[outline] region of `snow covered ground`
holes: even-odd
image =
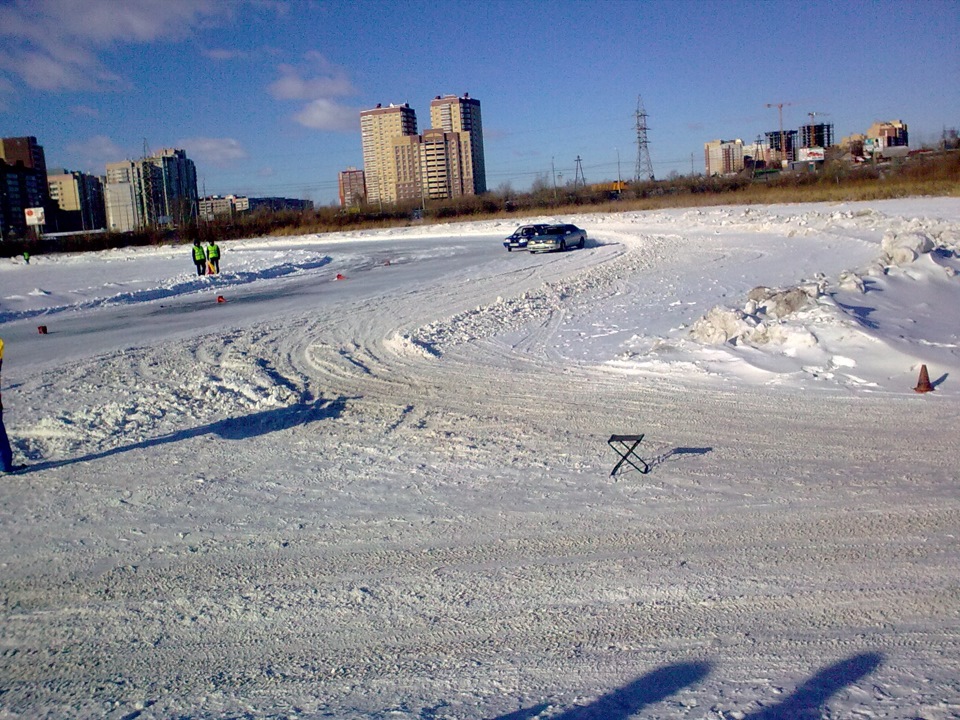
[[[676,718],[766,720],[781,718],[960,718],[960,481],[957,465],[960,376],[960,198],[865,203],[718,208],[562,217],[588,229],[588,248],[557,254],[506,253],[501,240],[523,219],[223,243],[222,275],[197,279],[186,246],[0,260],[0,335],[6,343],[3,382],[4,417],[21,471],[0,478],[0,718],[499,718]],[[618,457],[606,443],[611,434],[639,434],[650,473],[609,474]],[[913,392],[925,364],[934,392]]]

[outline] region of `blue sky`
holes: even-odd
[[[634,176],[637,152],[634,116],[640,95],[647,113],[649,149],[656,177],[703,170],[703,143],[718,138],[752,140],[779,127],[778,110],[765,105],[783,103],[784,127],[794,129],[810,120],[833,123],[837,141],[880,120],[901,119],[909,125],[912,141],[936,141],[943,129],[960,127],[960,0],[691,2],[686,1],[600,0],[576,2],[481,0],[419,2],[259,0],[0,0],[0,136],[35,135],[44,147],[48,165],[102,174],[107,162],[143,156],[144,148],[182,147],[197,164],[201,192],[297,197],[325,204],[336,202],[338,170],[362,165],[358,111],[380,104],[408,102],[416,110],[420,131],[429,127],[429,102],[435,95],[470,93],[482,106],[488,187],[524,189],[555,167],[563,182],[573,179],[578,155],[587,182],[616,179]]]

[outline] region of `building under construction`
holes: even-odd
[[[782,160],[792,161],[796,159],[795,148],[796,150],[797,130],[776,130],[765,133],[768,145]]]
[[[833,124],[817,124],[815,125],[805,125],[800,128],[800,147],[809,148],[815,147],[824,148],[831,147],[834,143],[833,128]]]

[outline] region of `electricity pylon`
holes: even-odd
[[[649,152],[649,144],[647,136],[647,125],[646,121],[647,115],[643,106],[641,97],[638,94],[637,108],[635,116],[636,120],[637,146],[637,157],[635,179],[638,181],[642,179],[652,181],[655,179]]]

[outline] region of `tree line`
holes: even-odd
[[[204,221],[194,221],[178,228],[157,228],[125,233],[99,233],[3,241],[1,254],[11,257],[24,253],[79,252],[123,247],[217,241],[255,237],[333,232],[498,217],[658,209],[669,207],[796,202],[871,200],[916,195],[960,196],[960,150],[923,154],[879,164],[854,165],[838,160],[829,161],[815,171],[747,171],[731,176],[675,175],[664,180],[554,186],[547,177],[538,177],[528,191],[516,191],[507,183],[483,195],[466,195],[452,199],[380,208],[364,204],[347,210],[332,205],[304,211],[262,209]]]

